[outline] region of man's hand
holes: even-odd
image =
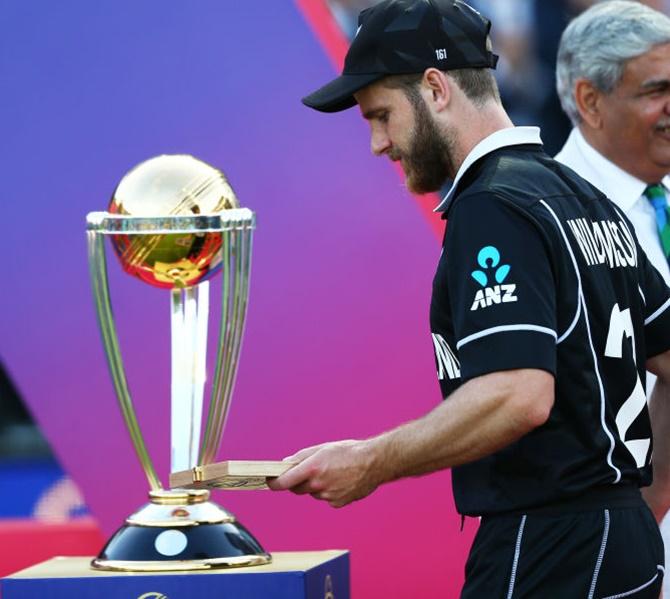
[[[297,494],[311,494],[314,498],[326,501],[332,506],[338,508],[365,497],[374,491],[382,482],[377,471],[373,446],[369,441],[345,440],[306,448],[285,459],[299,463],[279,477],[268,480],[268,486],[274,490],[289,490]]]

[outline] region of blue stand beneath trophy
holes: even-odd
[[[85,599],[187,599],[195,597],[261,599],[350,599],[349,570],[349,554],[345,551],[316,551],[312,552],[275,552],[271,564],[250,567],[188,572],[130,573],[94,570],[90,568],[91,557],[68,557],[54,558],[0,580],[0,593],[4,599],[70,599],[74,597]]]

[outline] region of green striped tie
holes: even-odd
[[[669,210],[667,202],[665,188],[660,184],[649,185],[645,190],[644,194],[649,200],[655,210],[657,226],[662,247],[666,256],[670,261],[670,221]]]

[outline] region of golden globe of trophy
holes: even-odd
[[[150,486],[149,503],[127,518],[125,523],[112,537],[92,564],[96,569],[127,571],[191,570],[263,564],[272,560],[256,539],[226,510],[210,501],[210,488],[263,488],[267,476],[277,476],[288,467],[280,462],[233,462],[213,463],[219,448],[236,375],[246,315],[255,214],[241,207],[224,173],[188,155],[164,155],[143,162],[126,174],[117,186],[107,212],[91,212],[87,217],[89,264],[97,316],[110,373],[127,429]],[[111,304],[106,263],[104,237],[108,237],[124,271],[151,285],[170,291],[171,313],[171,481],[173,488],[164,490],[155,472],[137,420],[122,361]],[[222,278],[221,320],[215,371],[213,377],[204,435],[201,443],[209,303],[209,279],[219,272]]]

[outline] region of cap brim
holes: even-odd
[[[318,111],[330,113],[342,111],[352,107],[357,104],[353,94],[370,84],[384,77],[386,75],[377,73],[375,74],[344,74],[302,99],[303,104]]]

